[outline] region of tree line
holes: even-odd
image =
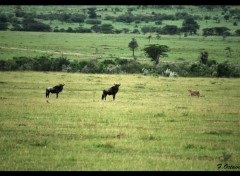
[[[7,15],[9,14],[0,13],[0,30],[25,31],[34,31],[57,32],[64,32],[87,33],[97,32],[98,33],[137,33],[150,33],[155,32],[163,35],[167,34],[169,35],[184,34],[185,36],[190,35],[195,35],[201,26],[197,22],[197,20],[206,20],[206,22],[211,19],[216,21],[216,23],[220,23],[220,20],[224,20],[228,21],[231,17],[233,20],[240,20],[240,11],[236,9],[231,9],[223,8],[222,17],[212,17],[207,15],[203,16],[197,15],[193,15],[186,12],[177,12],[174,14],[167,14],[157,13],[153,12],[148,14],[133,14],[132,12],[134,8],[128,8],[127,12],[123,14],[119,15],[107,15],[102,17],[96,13],[101,10],[92,7],[83,9],[84,13],[69,13],[63,12],[59,13],[39,14],[32,12],[24,12],[20,6],[16,6],[14,14]],[[202,29],[203,36],[208,36],[215,35],[224,36],[235,35],[240,36],[240,28],[231,33],[229,28],[223,26],[219,28],[219,24],[218,27],[206,28]],[[69,26],[67,29],[57,27],[53,28],[51,26],[51,21],[58,20],[62,22],[71,23],[79,23],[80,25],[79,27],[73,28]],[[114,29],[114,26],[112,24],[115,22],[120,22],[134,25],[134,29],[132,31],[126,28],[120,29]],[[174,21],[179,19],[183,20],[181,28],[176,25],[166,25],[162,27],[158,26],[163,24],[162,23],[163,20],[170,20]],[[84,23],[93,25],[88,28],[81,26]],[[145,22],[146,25],[140,28],[137,25],[142,22]],[[117,8],[112,9],[115,14],[121,10]],[[46,24],[40,20],[46,20],[50,21],[50,24]],[[111,23],[103,23],[103,19],[106,20],[111,21]],[[147,25],[148,22],[154,22],[156,25]],[[232,24],[238,26],[237,21]],[[139,6],[135,8],[143,8]],[[207,8],[213,8],[211,7],[204,7]]]
[[[129,74],[133,73],[147,75],[167,76],[168,77],[172,76],[191,77],[240,77],[240,66],[228,62],[218,63],[214,60],[207,60],[207,53],[203,52],[200,56],[199,62],[182,62],[178,63],[172,62],[161,62],[161,64],[145,64],[141,63],[134,59],[123,59],[119,58],[111,59],[96,59],[85,61],[71,60],[63,56],[54,58],[49,56],[29,57],[14,57],[8,60],[0,60],[0,71],[15,71],[19,70],[46,71],[59,71],[66,72],[89,73],[101,73],[118,74],[122,73]]]

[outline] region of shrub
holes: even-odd
[[[217,69],[217,77],[239,77],[240,75],[240,69],[239,65],[234,65],[227,62],[229,61],[225,61],[225,62],[218,64]]]
[[[39,58],[36,58],[34,63],[33,64],[33,70],[40,71],[50,71],[51,69],[51,61],[48,57],[44,56],[40,56]]]
[[[136,34],[140,34],[140,31],[138,29],[134,29],[132,33]]]
[[[84,73],[101,73],[102,71],[102,66],[95,60],[91,61],[86,62],[86,65],[82,68],[81,72]]]
[[[75,29],[75,32],[82,33],[91,33],[92,32],[91,29],[80,27],[79,27]]]
[[[100,32],[107,34],[113,33],[113,26],[110,24],[104,24],[100,26]]]
[[[127,13],[125,14],[124,14],[120,16],[119,15],[116,19],[116,21],[121,22],[130,23],[134,21],[134,17],[131,13]]]
[[[111,65],[115,65],[115,61],[107,59],[107,60],[102,61],[101,63],[105,66]]]
[[[210,67],[214,65],[217,65],[217,61],[215,60],[208,60],[206,64],[207,64],[208,67]]]
[[[160,21],[156,21],[155,24],[158,25],[162,25],[162,21],[158,20]]]
[[[130,73],[141,73],[142,68],[143,68],[141,64],[140,63],[133,60],[129,60],[131,61],[128,61],[128,63],[124,65],[121,65],[121,69],[123,72]]]
[[[66,66],[70,64],[70,62],[67,58],[62,56],[63,57],[55,58],[52,59],[51,68],[52,71],[62,71],[63,68],[62,68],[64,64]]]
[[[51,31],[51,27],[48,25],[41,22],[39,22],[33,19],[27,18],[23,20],[22,25],[22,30],[25,31],[36,31],[47,32]]]
[[[103,68],[103,73],[109,73],[113,74],[116,73],[120,73],[121,71],[121,67],[118,65],[111,65],[111,64]]]
[[[76,60],[72,60],[74,61],[70,62],[69,66],[67,67],[67,71],[70,72],[80,72],[80,65],[78,61]]]
[[[160,33],[161,32],[161,28],[159,27],[149,26],[145,26],[141,28],[141,30],[144,34],[149,33],[156,32]]]
[[[101,24],[101,20],[93,19],[88,19],[90,20],[86,20],[85,23],[88,24],[93,24],[94,25]]]
[[[113,60],[107,59],[101,62],[95,60],[85,61],[69,60],[65,57],[62,56],[57,58],[49,58],[49,56],[41,56],[36,58],[26,57],[13,57],[13,59],[5,60],[0,60],[0,71],[23,70],[49,71],[81,72],[84,73],[109,73],[113,74],[122,73],[141,73],[145,75],[154,75],[158,76],[161,75],[169,77],[174,77],[181,76],[188,77],[186,76],[197,77],[240,77],[240,64],[233,64],[228,62],[218,63],[214,60],[208,60],[207,64],[183,62],[179,63],[163,62],[157,65],[147,64],[142,64],[134,60],[123,59],[117,58]]]

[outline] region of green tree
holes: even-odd
[[[227,56],[230,57],[231,57],[231,54],[233,50],[229,47],[227,47],[225,48]]]
[[[133,54],[133,58],[134,56],[134,52],[135,50],[138,46],[138,44],[135,38],[134,39],[133,37],[131,42],[129,42],[128,47],[132,50]]]
[[[149,39],[149,43],[150,41],[150,40],[152,37],[150,34],[147,38]]]
[[[88,8],[88,12],[86,12],[90,15],[87,17],[92,18],[97,18],[96,9],[95,7],[90,7],[92,8]]]
[[[201,64],[205,64],[206,65],[208,61],[208,52],[205,51],[201,51],[200,54],[199,58],[200,56],[200,62]]]
[[[222,35],[224,41],[226,38],[226,37],[231,35],[232,34],[228,31],[225,31]]]
[[[212,28],[204,28],[203,30],[202,28],[203,34],[203,36],[207,37],[208,36],[214,35],[214,29]]]
[[[198,23],[192,18],[188,18],[184,20],[182,26],[182,32],[188,32],[190,35],[195,34],[196,34],[197,31],[200,27]]]
[[[160,57],[165,57],[169,56],[165,53],[167,52],[171,51],[170,50],[168,46],[164,45],[155,44],[152,44],[148,45],[143,49],[147,57],[150,57],[153,62],[155,62],[156,66],[159,63],[160,59]]]
[[[230,16],[228,15],[224,15],[224,18],[227,22],[230,18]]]
[[[1,22],[0,20],[0,30],[7,30],[8,28],[8,24],[4,22]]]
[[[230,30],[230,29],[226,27],[215,27],[214,30],[216,35],[221,36],[223,36],[225,32],[231,31]]]
[[[110,24],[102,24],[100,27],[101,33],[109,34],[113,33],[113,26]]]
[[[162,30],[162,34],[165,34],[174,35],[179,33],[178,27],[175,25],[167,25],[165,26],[164,26]]]
[[[237,36],[240,36],[240,29],[237,29],[235,32]]]

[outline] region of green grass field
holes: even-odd
[[[0,170],[35,170],[81,170],[108,170],[155,170],[164,171],[187,170],[214,171],[218,170],[217,164],[226,164],[239,167],[240,163],[239,119],[240,109],[239,79],[225,78],[168,78],[138,75],[79,74],[52,72],[0,72],[0,124],[0,161],[1,159]],[[115,83],[121,83],[120,89],[114,102],[108,95],[106,102],[101,100],[102,90],[113,85]],[[60,83],[65,83],[64,90],[59,95],[58,100],[53,93],[47,101],[45,97],[45,88]],[[190,97],[188,91],[189,89],[200,90],[201,97]],[[231,157],[222,161],[223,152],[232,153]],[[238,170],[240,169],[222,169],[219,170]]]
[[[239,47],[239,37],[229,37],[224,40],[220,37],[208,37],[204,39],[202,36],[197,36],[181,37],[177,36],[163,35],[159,41],[154,37],[149,41],[147,38],[148,35],[138,34],[87,34],[75,33],[31,32],[0,31],[0,60],[12,59],[14,57],[19,57],[23,56],[28,57],[36,57],[44,55],[51,55],[57,57],[63,55],[70,59],[83,60],[101,58],[111,58],[115,57],[122,58],[132,58],[132,52],[128,47],[128,43],[135,37],[139,46],[135,51],[135,55],[140,62],[145,62],[150,63],[150,59],[145,56],[143,49],[147,44],[160,44],[169,46],[170,50],[167,57],[161,59],[164,61],[198,61],[199,54],[203,49],[209,53],[209,60],[215,60],[219,62],[228,61],[235,63],[239,63],[240,50]],[[229,47],[233,50],[231,57],[227,57],[225,47]]]

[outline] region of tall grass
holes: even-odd
[[[174,79],[137,75],[74,74],[51,72],[0,72],[0,115],[1,119],[0,132],[1,136],[0,155],[1,162],[0,170],[199,170],[203,171],[210,170],[217,170],[217,164],[223,163],[220,159],[224,151],[232,153],[232,157],[225,163],[233,165],[239,165],[239,113],[239,79],[193,78],[180,78]],[[114,83],[122,83],[114,101],[108,95],[106,101],[101,101],[101,93],[104,88],[110,87]],[[45,96],[45,88],[59,83],[65,83],[64,90],[59,95],[58,99],[52,93],[47,103]],[[187,91],[189,88],[199,90],[201,94],[199,98],[189,96]]]

